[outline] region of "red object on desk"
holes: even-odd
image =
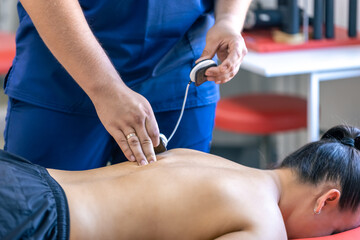
[[[12,64],[13,58],[14,60],[16,50],[15,39],[15,35],[10,33],[0,32],[0,75],[5,75],[8,71]]]
[[[354,38],[349,38],[346,29],[337,27],[335,29],[335,39],[328,39],[324,38],[319,40],[309,39],[308,42],[301,44],[292,44],[275,42],[272,37],[272,29],[264,29],[244,31],[242,35],[243,35],[247,47],[251,50],[264,53],[269,52],[274,52],[294,50],[314,49],[318,48],[331,47],[353,45],[360,45],[360,37]]]
[[[295,240],[359,240],[360,238],[360,227],[340,233],[328,236],[314,238],[298,239],[292,239]]]

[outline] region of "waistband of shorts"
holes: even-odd
[[[54,196],[56,204],[57,214],[57,221],[58,235],[57,239],[62,240],[68,240],[70,235],[70,216],[68,204],[67,200],[66,195],[62,187],[54,180],[46,169],[46,168],[39,167],[38,169],[40,172],[42,176],[47,182]]]

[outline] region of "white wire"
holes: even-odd
[[[188,85],[187,85],[184,98],[182,106],[181,112],[175,127],[172,133],[168,139],[168,143],[171,140],[177,129],[182,118],[183,113],[185,108],[186,101],[188,93],[189,87],[191,83],[191,81],[189,81]]]

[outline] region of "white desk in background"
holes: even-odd
[[[355,77],[360,77],[360,45],[352,46],[326,48],[283,52],[263,53],[259,53],[251,51],[247,54],[240,68],[265,77],[271,77],[288,76],[302,74],[307,74],[309,79],[309,88],[307,98],[308,106],[307,110],[308,136],[308,141],[314,141],[319,139],[319,97],[320,93],[319,89],[321,81],[325,81]]]

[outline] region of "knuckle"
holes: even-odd
[[[241,40],[242,39],[238,38],[233,42],[234,49],[238,49],[239,51],[241,48],[241,43],[240,45]]]
[[[123,150],[124,155],[129,158],[132,154],[132,151],[128,148],[127,148]]]
[[[210,53],[208,49],[204,49],[202,55],[203,56],[208,56]]]
[[[139,144],[139,141],[137,137],[132,137],[128,140],[128,144],[131,146],[135,146]]]
[[[141,141],[141,145],[152,145],[152,142],[150,138],[146,138]]]
[[[145,108],[144,109],[144,113],[146,117],[148,117],[152,115],[152,111],[151,108],[147,107]]]
[[[151,130],[153,131],[148,131],[148,136],[149,134],[150,139],[157,138],[159,135],[159,131],[157,130]]]
[[[230,76],[229,77],[230,74],[229,73],[227,74],[223,76],[222,75],[221,81],[223,81],[228,80]]]
[[[236,49],[235,54],[235,55],[238,59],[241,58],[242,54],[242,50],[238,49]]]
[[[221,75],[223,76],[219,76],[218,79],[218,81],[222,81],[221,82],[227,79],[227,76]]]
[[[242,52],[244,56],[248,53],[248,50],[245,46],[242,51]]]
[[[120,145],[127,145],[127,140],[125,138],[122,138],[118,139],[119,146]]]
[[[133,116],[133,123],[137,125],[141,124],[142,123],[142,119],[143,119],[142,115],[138,114],[137,114]]]
[[[229,67],[229,71],[230,73],[234,72],[235,68],[234,65],[230,64]]]

